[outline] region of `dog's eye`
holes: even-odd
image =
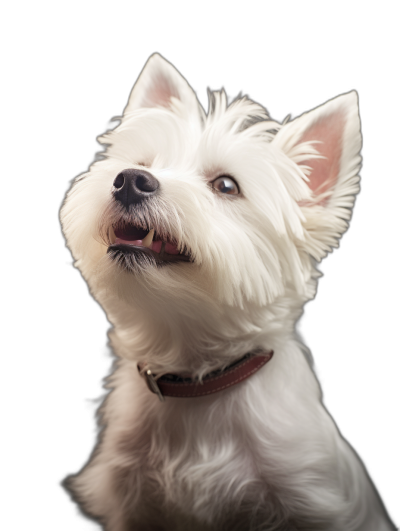
[[[232,195],[239,195],[239,188],[237,184],[231,177],[227,176],[220,176],[211,183],[211,186],[220,193]]]

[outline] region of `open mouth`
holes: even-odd
[[[133,258],[138,262],[154,262],[158,265],[183,261],[187,262],[191,261],[189,254],[185,250],[179,250],[177,244],[174,240],[164,236],[158,235],[154,228],[148,229],[144,229],[133,224],[125,224],[112,227],[116,238],[114,243],[107,248],[112,257],[120,261],[125,258],[129,258],[129,264]]]

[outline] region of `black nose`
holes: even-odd
[[[113,184],[115,188],[113,192],[114,197],[128,209],[131,204],[138,204],[155,194],[159,187],[159,183],[157,179],[147,171],[140,169],[126,169],[118,174]]]

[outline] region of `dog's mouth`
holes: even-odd
[[[115,242],[108,247],[108,252],[112,258],[120,261],[126,259],[125,265],[131,265],[132,258],[137,262],[154,262],[158,265],[179,262],[190,262],[191,260],[189,253],[186,248],[182,250],[179,249],[176,241],[171,237],[158,234],[154,228],[145,229],[136,225],[126,223],[122,225],[113,226],[113,230],[115,237]]]

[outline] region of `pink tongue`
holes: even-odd
[[[166,243],[165,248],[165,252],[172,255],[176,255],[180,253],[179,252],[176,246],[176,245],[170,243]]]
[[[152,250],[157,253],[160,253],[162,244],[162,241],[153,241],[151,247]]]
[[[179,252],[176,246],[176,245],[167,242],[165,245],[164,251],[168,254],[175,255],[179,254]],[[151,248],[154,252],[158,253],[162,252],[161,251],[163,241],[153,241],[152,244]]]
[[[141,240],[125,240],[121,238],[116,237],[115,242],[115,244],[126,244],[138,246],[143,246],[143,241]]]

